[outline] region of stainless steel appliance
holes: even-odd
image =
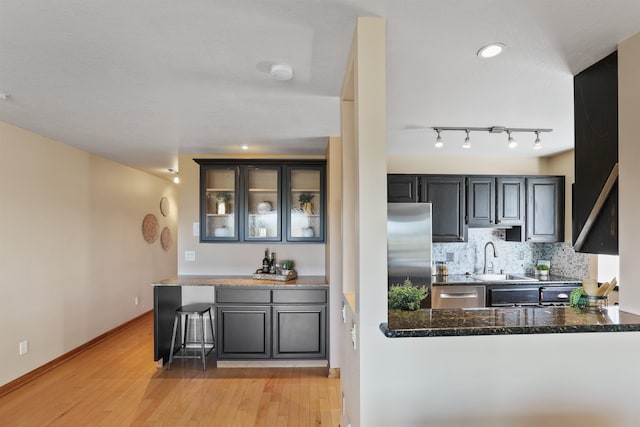
[[[444,286],[433,286],[432,308],[480,308],[485,307],[485,299],[486,290],[484,285],[448,285]]]
[[[388,208],[387,233],[388,257],[388,284],[402,284],[408,277],[414,286],[423,286],[428,288],[431,296],[431,276],[432,240],[431,203],[389,203]],[[423,303],[423,307],[430,307],[430,297]]]

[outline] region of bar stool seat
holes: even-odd
[[[215,331],[213,321],[213,313],[211,304],[201,303],[195,303],[182,306],[176,309],[168,365],[170,370],[173,359],[183,358],[184,359],[202,359],[203,370],[206,370],[206,357],[215,349]],[[199,337],[196,328],[195,341],[188,341],[188,334],[189,330],[190,316],[195,316],[201,320],[201,327]],[[184,332],[180,347],[174,355],[174,346],[176,338],[179,321],[184,317]],[[205,341],[205,324],[209,323],[211,334],[211,341]],[[205,317],[207,314],[210,321],[205,323]],[[199,347],[192,347],[196,345]]]

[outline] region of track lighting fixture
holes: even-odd
[[[533,148],[538,149],[542,148],[540,140],[540,133],[545,132],[552,132],[553,129],[537,128],[508,128],[503,126],[483,127],[452,127],[434,126],[433,128],[437,134],[435,145],[436,148],[441,148],[443,145],[441,136],[441,132],[446,131],[463,131],[467,134],[464,140],[463,148],[470,148],[470,132],[473,131],[479,132],[500,133],[506,132],[508,136],[508,147],[512,149],[517,147],[517,142],[511,134],[515,132],[528,132],[535,133],[536,137]]]
[[[463,148],[467,149],[471,147],[469,134],[469,130],[466,130],[466,137],[462,146]]]
[[[511,131],[509,130],[507,130],[508,138],[508,148],[512,149],[517,147],[517,142],[511,135]]]
[[[440,135],[440,130],[436,129],[437,135],[436,141],[434,145],[435,145],[435,148],[442,148],[444,144],[443,143],[442,139]]]
[[[168,171],[174,175],[172,181],[176,184],[177,184],[181,181],[180,180],[179,176],[178,171],[177,171],[173,169],[168,169]]]

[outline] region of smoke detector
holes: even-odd
[[[292,67],[286,64],[273,64],[270,69],[270,75],[276,80],[281,81],[285,81],[290,80],[293,76],[293,72]]]

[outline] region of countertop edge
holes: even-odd
[[[238,276],[224,275],[177,275],[158,281],[153,282],[151,286],[157,287],[176,286],[204,286],[237,287],[251,286],[260,287],[328,287],[329,284],[325,276],[300,276],[295,279],[287,281],[254,279],[249,275]]]
[[[387,338],[445,337],[454,336],[472,336],[495,335],[518,335],[541,334],[574,333],[605,332],[640,332],[640,325],[593,325],[571,326],[547,326],[525,327],[500,327],[466,328],[430,329],[404,330],[392,330],[388,328],[388,324],[385,322],[380,324],[380,329]]]

